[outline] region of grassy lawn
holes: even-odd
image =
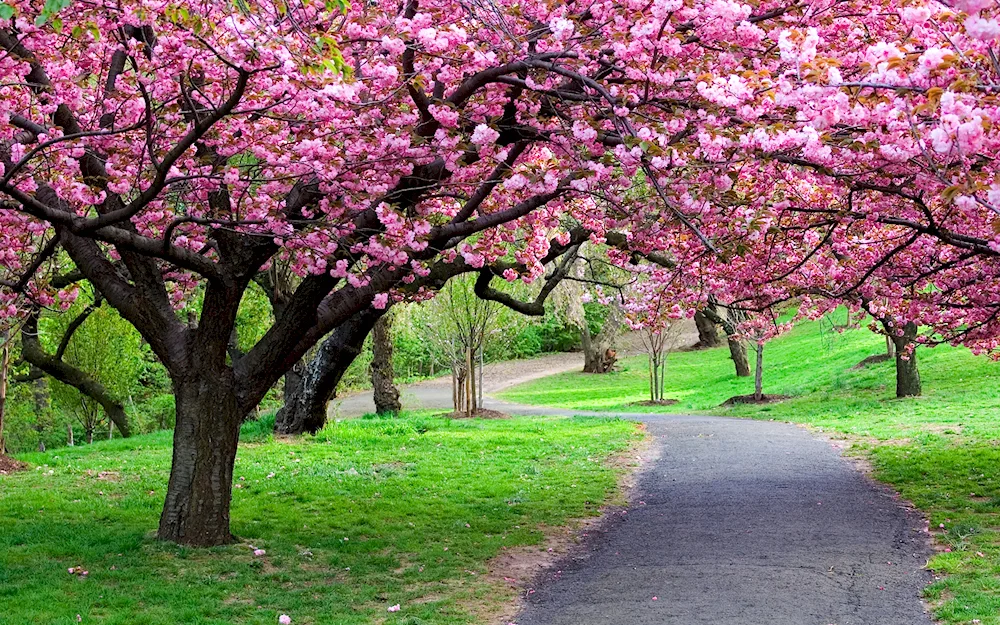
[[[648,371],[644,357],[625,359],[620,372],[604,376],[567,373],[515,387],[502,394],[508,401],[589,410],[698,412],[804,423],[833,434],[842,433],[855,443],[852,452],[865,454],[874,466],[876,477],[890,484],[928,515],[942,551],[929,564],[942,578],[926,590],[937,618],[946,623],[1000,625],[1000,364],[955,347],[919,348],[918,357],[925,392],[921,398],[895,399],[893,363],[877,364],[861,370],[850,369],[866,356],[883,352],[885,340],[864,329],[835,333],[828,322],[805,323],[766,346],[764,366],[765,393],[795,396],[779,404],[722,408],[718,405],[731,396],[753,392],[753,378],[735,379],[727,348],[673,354],[668,358],[665,395],[680,401],[677,405],[664,409],[638,407],[630,404],[648,398]]]
[[[543,529],[594,514],[614,495],[618,473],[605,461],[640,438],[635,424],[617,420],[540,418],[484,421],[451,421],[417,414],[396,419],[363,419],[332,424],[314,438],[291,442],[263,438],[240,446],[232,518],[239,545],[196,551],[153,540],[168,473],[171,441],[167,432],[19,457],[35,466],[28,472],[0,477],[0,625],[99,623],[107,625],[276,624],[280,614],[290,615],[295,625],[400,624],[414,625],[483,623],[516,592],[488,574],[487,560],[512,547],[542,545]],[[78,566],[90,572],[85,576],[67,573]],[[255,557],[249,545],[267,552]]]

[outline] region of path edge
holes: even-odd
[[[487,561],[488,575],[491,582],[514,591],[514,598],[503,605],[487,622],[491,625],[516,625],[517,618],[523,611],[535,587],[554,571],[560,570],[561,565],[584,552],[592,534],[603,534],[619,523],[638,496],[641,479],[655,464],[663,450],[644,423],[636,422],[636,428],[642,435],[623,450],[608,457],[603,463],[607,467],[618,469],[616,484],[609,501],[602,506],[599,515],[572,519],[564,525],[540,528],[545,535],[540,545],[514,547]],[[510,576],[519,566],[521,567],[520,578]]]

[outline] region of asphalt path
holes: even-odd
[[[646,423],[659,456],[641,475],[632,504],[599,532],[592,532],[578,551],[537,582],[517,625],[932,625],[919,597],[931,575],[923,568],[930,552],[924,523],[891,492],[863,475],[828,442],[791,424],[698,416],[632,415]]]
[[[924,522],[888,489],[868,478],[826,441],[806,429],[785,423],[702,416],[630,413],[614,415],[643,421],[653,439],[652,458],[640,476],[630,506],[588,536],[581,546],[532,585],[518,625],[932,625],[920,599],[921,588],[931,579],[924,566],[930,553]],[[424,408],[448,409],[451,396],[448,386],[414,385],[403,391],[403,399]],[[568,415],[589,413],[511,404],[487,397],[486,407],[511,414]],[[358,413],[364,401],[354,400],[357,405],[341,414]]]

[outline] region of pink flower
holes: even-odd
[[[483,124],[479,124],[475,129],[471,138],[471,142],[476,145],[486,145],[495,143],[500,136],[499,132]]]
[[[384,310],[387,306],[388,300],[388,293],[379,293],[374,296],[372,303],[372,306],[376,309],[380,310]]]
[[[387,612],[396,612],[400,611],[401,607],[399,603],[388,608]]]
[[[287,615],[282,614],[284,615],[279,616],[279,617],[278,621],[280,625],[290,625],[292,622],[291,618]]]
[[[263,549],[257,549],[252,553],[256,556],[262,556],[266,555],[266,551]]]

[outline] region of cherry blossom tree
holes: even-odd
[[[477,295],[505,301],[491,280],[543,281],[534,302],[500,302],[535,314],[562,276],[545,265],[586,239],[609,244],[623,267],[649,261],[664,269],[655,279],[679,302],[697,309],[709,292],[750,310],[805,297],[804,315],[862,294],[947,339],[988,351],[1000,346],[997,204],[992,155],[998,146],[994,7],[976,0],[945,4],[766,0],[751,5],[732,0],[595,0],[560,3],[504,0],[375,0],[344,5],[316,0],[134,0],[81,2],[53,17],[27,0],[6,0],[0,7],[0,278],[3,315],[14,318],[35,306],[67,306],[77,291],[56,283],[87,281],[143,335],[170,374],[178,404],[171,472],[159,537],[199,546],[228,542],[232,474],[240,424],[277,380],[326,336],[332,371],[345,368],[383,311],[397,300],[428,297],[456,274],[477,272]],[[238,355],[228,349],[241,299],[251,281],[277,261],[299,276],[271,327],[256,344]],[[175,312],[193,301],[201,312],[188,321]]]

